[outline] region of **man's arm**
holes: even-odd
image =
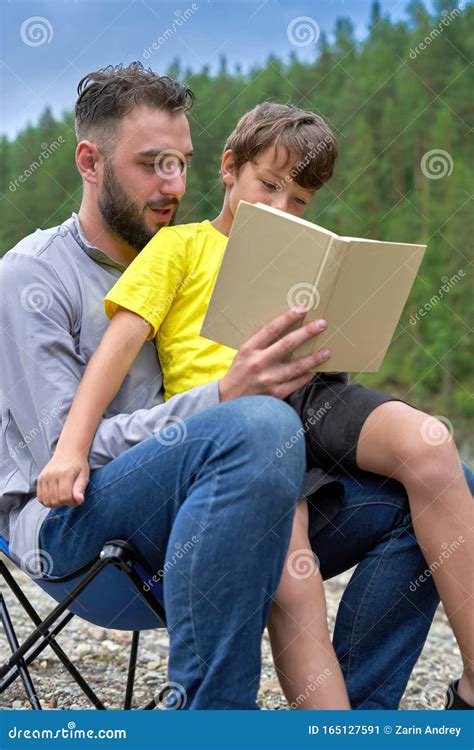
[[[53,267],[40,258],[11,252],[2,262],[0,268],[0,345],[3,357],[0,380],[6,418],[12,417],[25,442],[15,456],[19,468],[29,480],[31,491],[35,491],[36,478],[53,454],[63,425],[87,363],[77,344],[82,314],[79,293],[74,303],[74,290],[67,290]],[[264,394],[282,399],[312,379],[312,369],[329,359],[329,353],[323,351],[315,352],[295,362],[287,362],[289,354],[305,341],[316,336],[325,326],[324,321],[314,321],[293,331],[295,325],[303,321],[305,312],[304,308],[288,311],[264,327],[242,346],[228,372],[221,380],[192,389],[150,409],[143,409],[101,420],[93,442],[89,458],[90,469],[98,468],[164,427],[168,421],[198,413],[225,400],[247,395]]]
[[[38,472],[45,466],[54,451],[63,425],[87,363],[77,348],[81,311],[50,264],[37,257],[13,253],[5,256],[0,266],[0,346],[2,353],[0,385],[6,409],[13,417],[22,435],[30,438],[22,449],[29,452]],[[191,390],[151,409],[140,409],[129,414],[125,413],[101,420],[92,445],[89,459],[91,468],[98,468],[151,435],[171,417],[185,417],[219,403],[218,383],[214,382]]]

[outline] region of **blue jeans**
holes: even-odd
[[[355,566],[355,570],[345,590],[338,609],[333,642],[346,682],[353,709],[396,709],[403,694],[408,680],[425,642],[439,599],[432,577],[427,573],[427,564],[418,546],[412,525],[406,492],[400,483],[360,470],[351,476],[336,474],[337,478],[344,483],[345,493],[342,507],[331,523],[310,539],[312,547],[319,559],[323,578],[327,579]],[[474,495],[474,477],[468,468],[463,468],[471,491]]]
[[[255,709],[261,665],[261,640],[285,560],[296,506],[306,468],[304,440],[283,458],[277,458],[277,448],[302,428],[296,412],[285,403],[269,397],[255,396],[224,403],[180,421],[133,447],[102,468],[92,472],[82,506],[51,509],[40,530],[40,548],[50,553],[53,561],[52,575],[59,576],[74,572],[96,556],[106,541],[116,538],[128,540],[145,556],[153,570],[164,570],[164,602],[170,639],[169,680],[187,691],[185,709]]]
[[[105,541],[114,538],[127,539],[145,555],[154,570],[166,569],[164,593],[170,640],[169,680],[186,689],[186,709],[255,709],[261,662],[261,638],[268,616],[272,595],[276,591],[288,546],[294,510],[305,471],[304,443],[298,440],[290,451],[276,459],[277,449],[302,427],[296,413],[282,402],[266,397],[253,396],[226,403],[187,419],[132,448],[92,474],[82,507],[53,509],[48,515],[40,531],[40,546],[53,557],[53,575],[72,573],[97,555]],[[332,523],[311,539],[325,579],[358,565],[339,607],[334,642],[347,682],[353,708],[396,708],[427,634],[439,599],[430,579],[413,593],[409,586],[426,568],[411,527],[406,494],[399,483],[363,472],[350,478],[341,474],[346,493],[342,508]],[[190,550],[177,559],[176,549]]]

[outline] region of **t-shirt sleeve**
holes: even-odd
[[[186,275],[187,262],[185,241],[175,229],[166,227],[160,230],[138,255],[107,294],[104,301],[106,315],[111,319],[119,308],[124,308],[138,315],[147,321],[152,327],[151,339],[155,336],[171,305],[179,287]]]

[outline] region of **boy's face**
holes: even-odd
[[[224,155],[222,167],[222,176],[226,187],[228,203],[233,218],[240,200],[244,200],[250,203],[255,203],[259,202],[286,212],[298,217],[302,216],[316,192],[300,187],[291,175],[292,170],[297,169],[298,158],[289,159],[284,148],[271,146],[259,154],[255,160],[244,164],[236,175],[233,166],[233,157],[232,152],[226,152],[229,156]]]

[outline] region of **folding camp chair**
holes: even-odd
[[[33,710],[41,710],[40,700],[36,693],[28,667],[49,645],[96,709],[105,710],[105,706],[58,643],[55,638],[74,616],[100,626],[133,632],[123,708],[127,710],[131,708],[135,678],[140,631],[166,627],[166,620],[163,604],[163,578],[155,574],[140,554],[128,543],[121,540],[112,540],[104,545],[98,557],[72,575],[60,577],[32,577],[36,584],[59,603],[42,621],[1,557],[0,562],[0,575],[34,624],[34,629],[20,646],[4,597],[0,591],[0,617],[12,655],[0,667],[0,695],[20,676]],[[0,551],[17,567],[22,567],[11,554],[5,540],[0,535]],[[155,708],[166,691],[166,686],[158,696],[141,708],[147,710]]]

